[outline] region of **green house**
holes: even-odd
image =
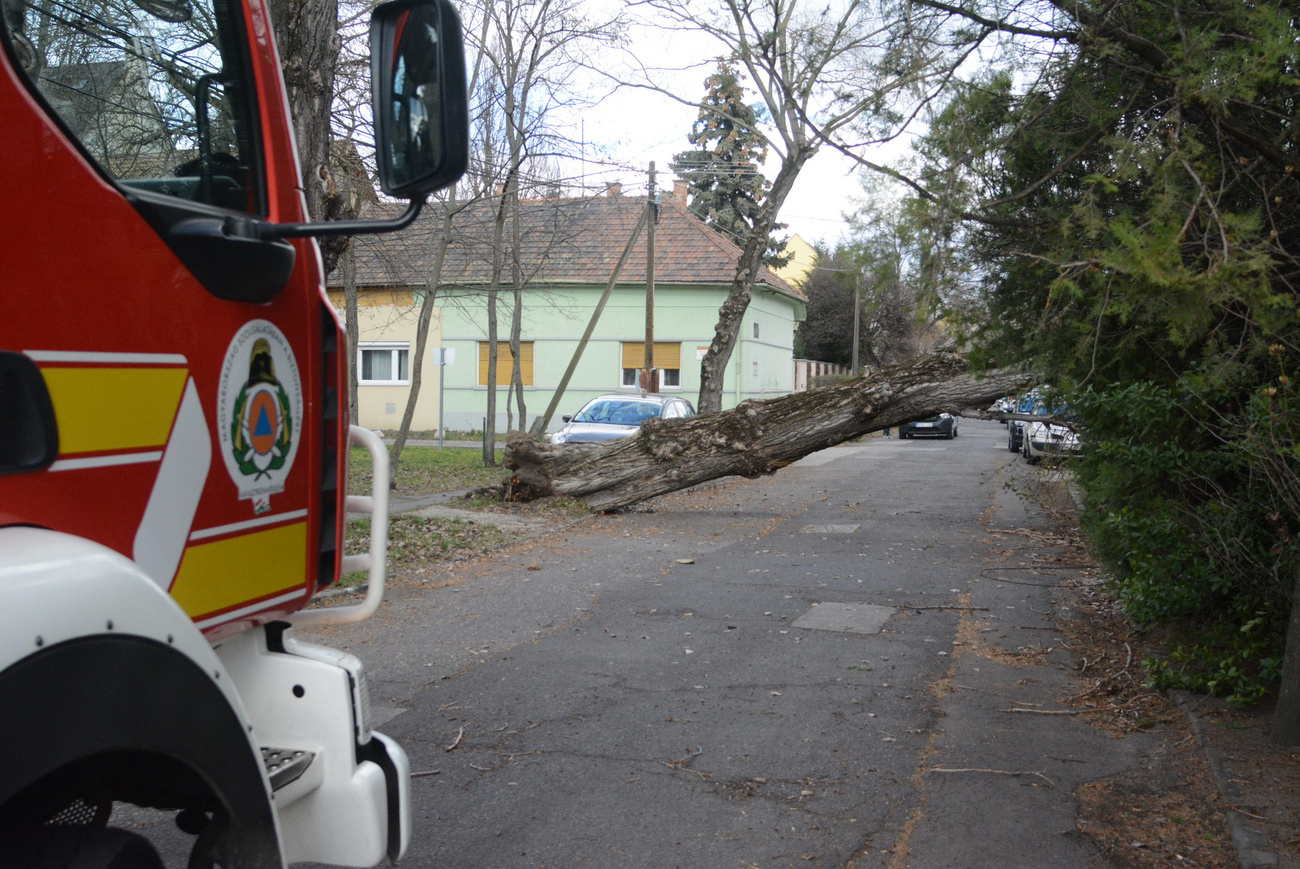
[[[413,429],[481,430],[488,412],[489,290],[497,273],[497,431],[528,428],[547,409],[625,250],[629,252],[548,428],[552,430],[590,398],[603,393],[639,392],[644,379],[648,273],[653,275],[653,360],[659,392],[678,393],[695,404],[700,386],[699,362],[712,339],[718,313],[734,275],[740,247],[705,225],[687,210],[683,183],[657,207],[652,273],[647,267],[647,233],[643,230],[629,251],[627,247],[647,203],[646,197],[623,196],[616,184],[599,197],[521,201],[517,229],[509,211],[495,246],[497,203],[489,201],[466,206],[453,216],[451,240],[432,302],[434,307]],[[443,213],[432,207],[405,232],[357,239],[355,253],[359,319],[359,423],[372,429],[391,430],[399,426],[409,391],[416,321],[427,294]],[[787,394],[794,389],[793,331],[804,316],[803,292],[763,267],[725,376],[724,408],[748,399]],[[509,339],[518,283],[524,416],[507,400],[512,369]],[[329,295],[342,314],[343,292],[337,273]]]

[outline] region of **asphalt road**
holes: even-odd
[[[1044,556],[1042,512],[1020,494],[1037,471],[1006,450],[1005,427],[966,419],[955,441],[872,439],[820,452],[764,480],[725,482],[653,501],[647,510],[588,520],[523,549],[438,577],[450,586],[394,589],[381,615],[361,625],[317,633],[366,660],[381,730],[402,741],[413,762],[414,834],[405,867],[928,867],[1092,867],[1105,864],[1075,831],[1074,787],[1140,762],[1144,736],[1113,740],[1074,717],[1008,713],[1009,708],[1053,710],[1069,682],[1069,659],[1052,629],[1053,587],[1069,570],[1023,569]]]

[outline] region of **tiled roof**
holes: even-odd
[[[606,195],[592,198],[527,200],[520,203],[522,269],[527,284],[606,284],[646,204],[645,197]],[[665,195],[656,227],[655,283],[730,285],[741,249],[690,213],[681,199]],[[444,210],[431,204],[412,226],[401,232],[355,238],[359,286],[388,286],[424,282],[433,263],[433,240]],[[465,207],[454,218],[455,238],[448,250],[442,276],[443,286],[488,284],[491,276],[491,244],[496,203],[488,200]],[[620,285],[646,282],[646,244],[643,230],[619,276]],[[803,293],[763,266],[756,284],[803,301]],[[502,283],[509,286],[511,223],[508,217],[505,230],[507,254],[503,260]]]

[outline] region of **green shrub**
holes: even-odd
[[[1081,522],[1097,556],[1113,578],[1115,593],[1127,615],[1138,625],[1161,628],[1167,651],[1147,661],[1150,683],[1161,688],[1179,687],[1227,697],[1236,702],[1253,702],[1279,677],[1290,599],[1291,578],[1296,575],[1297,548],[1288,531],[1295,521],[1260,468],[1258,451],[1245,446],[1247,419],[1233,407],[1232,391],[1175,390],[1144,382],[1117,390],[1079,393],[1071,398],[1083,421],[1088,448],[1074,467],[1086,500]]]

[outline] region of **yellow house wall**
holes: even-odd
[[[410,291],[375,290],[363,292],[358,299],[359,342],[362,346],[375,343],[408,345],[411,373],[415,366],[415,346],[419,311],[415,294]],[[358,388],[358,423],[364,427],[385,432],[394,431],[400,426],[409,393],[409,385],[373,385],[361,384]],[[439,367],[436,363],[436,350],[441,347],[441,308],[435,308],[430,322],[422,371],[420,395],[411,426],[413,431],[435,431],[439,422]],[[330,299],[343,318],[344,302],[342,292],[330,291]],[[360,372],[360,352],[355,363]]]
[[[787,282],[802,288],[816,264],[816,250],[796,233],[788,240],[783,252],[792,255],[790,262],[781,269],[775,270],[777,275]]]

